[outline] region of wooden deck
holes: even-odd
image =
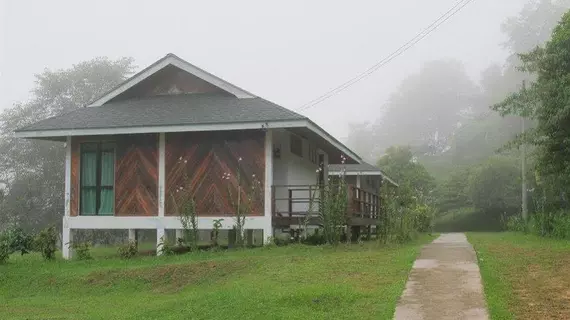
[[[273,226],[280,228],[289,228],[293,226],[302,226],[307,219],[307,225],[314,226],[321,226],[320,211],[321,200],[320,202],[321,187],[317,185],[285,185],[281,186],[273,186],[272,195],[273,221]],[[348,226],[369,226],[377,224],[381,213],[381,199],[379,195],[372,193],[366,191],[353,185],[348,185],[348,194],[345,224]]]

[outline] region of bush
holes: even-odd
[[[136,241],[129,241],[126,245],[120,246],[118,249],[118,253],[121,258],[126,259],[130,259],[137,255],[138,252],[137,243]]]
[[[175,252],[174,247],[165,237],[162,237],[160,243],[159,241],[158,249],[161,255],[165,255],[167,256],[174,255]]]
[[[1,237],[0,238],[0,264],[2,264],[6,263],[9,258],[10,253],[10,249],[9,245],[7,241]]]
[[[80,260],[92,260],[93,258],[90,252],[91,245],[87,242],[84,242],[80,243],[73,243],[71,244],[71,248],[73,249],[77,259]]]
[[[56,245],[58,237],[56,230],[54,226],[50,226],[50,227],[43,229],[36,237],[34,241],[34,245],[37,251],[39,251],[42,255],[42,256],[46,261],[55,259],[55,253],[57,249]]]
[[[303,239],[302,243],[309,245],[322,245],[327,243],[326,239],[323,233],[318,230],[320,229],[315,229],[314,233]]]
[[[31,235],[27,234],[20,228],[14,228],[6,231],[3,236],[9,247],[10,253],[18,252],[22,255],[26,254],[33,250],[33,238]]]

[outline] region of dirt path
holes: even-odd
[[[460,233],[444,234],[430,244],[425,246],[415,262],[404,291],[398,303],[395,314],[394,320],[442,320],[449,319],[457,320],[462,319],[485,320],[489,318],[486,308],[479,269],[475,252],[467,240],[465,235]]]

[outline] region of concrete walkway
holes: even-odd
[[[485,303],[479,269],[475,252],[464,234],[458,233],[454,234],[443,234],[429,245],[424,246],[419,257],[415,262],[404,291],[398,303],[395,314],[394,320],[440,320],[451,319],[455,320],[462,319],[484,320],[489,319]]]

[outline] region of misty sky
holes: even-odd
[[[253,93],[293,110],[362,72],[379,61],[413,37],[455,4],[458,0],[299,1],[295,0],[281,1],[118,1],[0,0],[0,107],[4,108],[17,101],[26,100],[34,83],[34,74],[49,69],[67,68],[76,63],[99,56],[114,58],[131,55],[140,69],[170,52]],[[304,113],[338,138],[346,137],[348,122],[373,120],[390,94],[406,76],[415,71],[427,60],[450,58],[461,60],[472,77],[477,81],[480,71],[493,62],[503,62],[506,54],[500,45],[505,39],[499,28],[505,18],[517,14],[526,0],[475,0],[424,40],[363,81]]]

